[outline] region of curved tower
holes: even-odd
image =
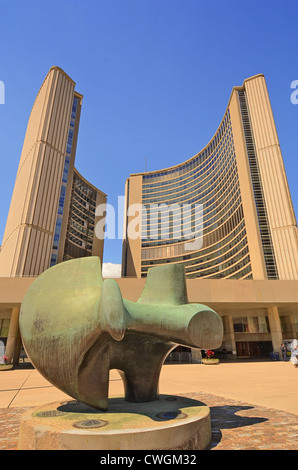
[[[264,76],[258,75],[245,80],[242,87],[234,87],[224,116],[213,138],[197,155],[178,165],[158,171],[130,175],[126,183],[126,207],[122,267],[122,276],[146,277],[149,267],[169,263],[184,263],[187,278],[269,279],[298,279],[298,258],[297,227]],[[131,208],[140,203],[142,208],[140,237],[130,236],[130,224],[134,224],[137,214]]]
[[[64,260],[67,253],[67,234],[75,216],[69,215],[73,194],[73,182],[77,174],[74,165],[81,108],[83,96],[75,90],[75,83],[61,68],[54,66],[49,71],[41,86],[32,108],[26,132],[18,170],[0,253],[0,276],[36,276],[52,265]],[[85,213],[77,215],[76,222],[82,234],[82,247],[86,218],[95,220],[95,214],[86,200]],[[98,243],[88,243],[82,256],[93,254],[102,256],[103,240]],[[92,189],[101,198],[105,199],[106,195],[85,181]],[[87,238],[91,238],[90,230]]]

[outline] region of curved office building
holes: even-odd
[[[147,204],[163,204],[170,209],[173,204],[177,204],[177,211],[180,217],[175,217],[177,224],[172,223],[169,232],[169,238],[157,241],[148,239],[142,241],[142,250],[141,273],[145,274],[150,266],[168,262],[169,257],[172,262],[184,262],[187,278],[200,277],[251,277],[252,273],[237,167],[229,112],[227,112],[215,136],[205,149],[193,158],[186,162],[173,168],[154,174],[143,175],[143,187],[142,202],[145,208],[144,212],[151,212]],[[183,238],[183,231],[187,233],[187,227],[196,237],[201,236],[200,231],[203,230],[203,245],[199,250],[194,250],[190,247],[195,244],[193,239]],[[157,210],[154,219],[148,216],[150,227],[154,224],[157,233],[168,215]],[[195,217],[195,204],[203,205],[201,217]],[[176,237],[175,228],[180,238]],[[198,245],[202,245],[200,237]]]
[[[150,267],[167,263],[184,263],[187,278],[272,279],[298,279],[297,226],[289,192],[264,76],[259,75],[246,80],[242,87],[235,87],[223,118],[212,140],[197,155],[178,165],[158,171],[130,175],[126,183],[126,195],[125,238],[123,248],[123,276],[145,277]],[[129,224],[133,222],[135,215],[129,208],[137,203],[142,205],[142,232],[139,238],[129,236]]]

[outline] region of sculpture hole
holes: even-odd
[[[177,411],[169,411],[161,412],[156,415],[156,417],[162,420],[167,420],[178,419],[182,419],[186,417],[187,417],[187,415],[179,410],[175,410]]]

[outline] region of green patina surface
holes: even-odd
[[[101,410],[106,410],[108,406],[108,392],[109,370],[114,368],[119,370],[124,381],[125,399],[130,402],[149,402],[158,399],[158,386],[160,370],[167,354],[179,344],[203,349],[220,347],[222,341],[223,329],[221,320],[217,313],[203,304],[188,304],[184,267],[180,264],[150,268],[142,294],[136,303],[123,298],[116,280],[102,278],[100,258],[88,257],[60,263],[41,274],[28,289],[21,307],[20,318],[20,328],[24,346],[33,364],[47,380],[66,393],[79,401]]]
[[[37,426],[42,424],[52,426],[61,430],[66,430],[73,429],[78,422],[94,420],[95,421],[102,421],[106,423],[105,425],[97,428],[93,428],[93,432],[103,432],[136,429],[168,427],[170,423],[175,424],[209,413],[209,408],[199,401],[187,398],[177,396],[175,401],[167,401],[168,396],[161,395],[160,399],[145,403],[139,404],[131,404],[125,401],[122,397],[109,399],[109,411],[103,412],[89,408],[83,404],[71,405],[64,404],[56,405],[48,405],[38,409],[32,413],[32,417]],[[156,416],[163,412],[180,412],[175,419],[161,419]],[[54,417],[40,417],[39,414],[45,411],[62,411],[66,414]],[[75,407],[76,411],[70,411]]]

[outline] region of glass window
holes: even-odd
[[[51,259],[50,266],[52,266],[56,264],[57,260],[57,256],[56,254],[52,254]]]
[[[265,333],[270,332],[268,317],[264,316],[251,316],[247,317],[233,317],[234,332],[260,333]]]
[[[6,338],[7,337],[8,337],[9,326],[10,324],[10,319],[0,319],[0,337]]]
[[[298,332],[298,314],[294,314],[294,320],[296,332]]]
[[[247,332],[248,330],[248,328],[247,317],[235,317],[233,318],[234,332]]]

